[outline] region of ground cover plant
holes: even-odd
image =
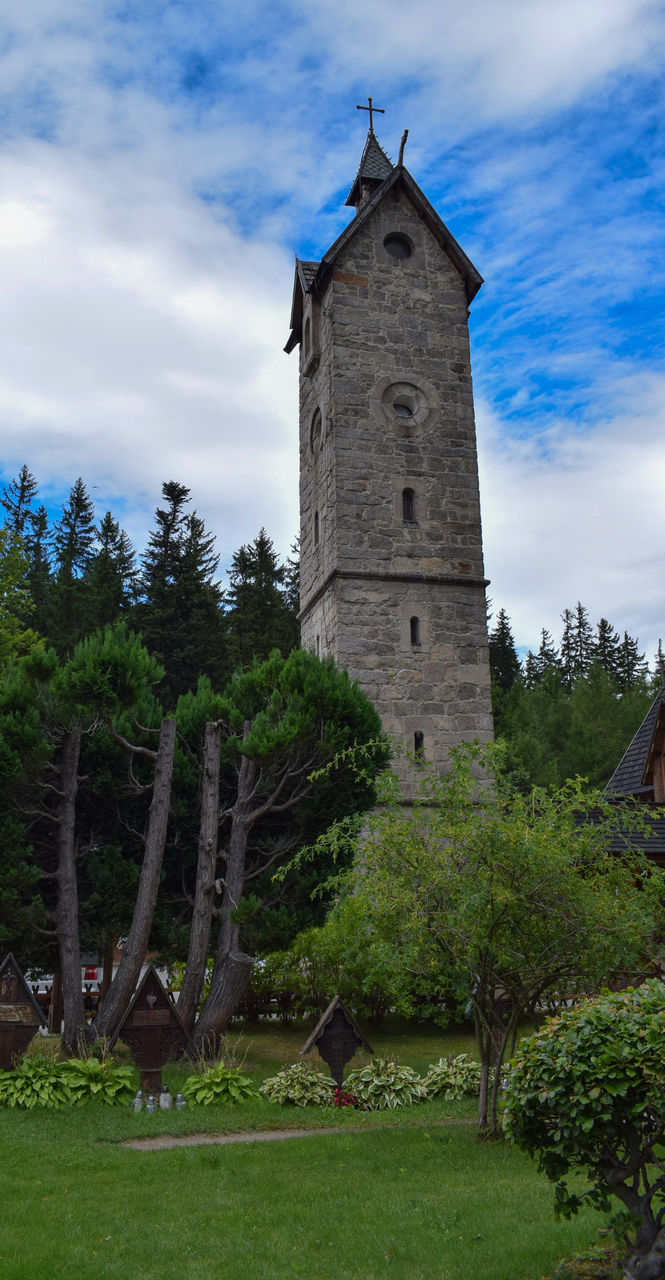
[[[133,1114],[131,1106],[108,1108],[91,1101],[78,1108],[0,1111],[0,1182],[3,1204],[0,1274],[6,1280],[124,1280],[135,1274],[146,1280],[195,1280],[219,1276],[229,1280],[278,1280],[297,1275],[326,1280],[533,1280],[554,1269],[557,1259],[589,1247],[595,1238],[599,1217],[589,1209],[573,1221],[555,1225],[549,1206],[549,1189],[526,1156],[504,1144],[480,1143],[473,1129],[474,1100],[431,1100],[418,1107],[372,1113],[326,1107],[282,1108],[259,1096],[235,1104],[188,1105],[182,1113]],[[123,1140],[165,1134],[249,1132],[297,1127],[303,1136],[279,1142],[135,1151],[122,1145]],[[413,1035],[414,1055],[408,1053],[408,1033],[402,1028],[373,1047],[422,1073],[437,1057],[463,1051],[469,1036],[447,1038],[427,1027]],[[258,1082],[294,1059],[305,1038],[301,1029],[272,1039],[268,1030],[243,1035],[244,1071]],[[164,1074],[173,1095],[193,1072],[186,1066],[168,1066]]]

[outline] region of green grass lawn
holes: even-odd
[[[2,1222],[0,1237],[1,1280],[134,1280],[273,1280],[301,1276],[317,1280],[534,1280],[552,1271],[557,1260],[595,1243],[601,1219],[589,1213],[570,1223],[556,1224],[551,1213],[552,1189],[524,1156],[502,1143],[481,1143],[475,1134],[473,1103],[430,1102],[389,1114],[278,1107],[261,1098],[233,1107],[190,1108],[181,1114],[134,1115],[130,1110],[89,1103],[80,1108],[32,1112],[0,1111]],[[120,1145],[123,1139],[157,1133],[226,1132],[280,1128],[327,1129],[339,1130],[275,1142],[138,1152]],[[393,1030],[369,1037],[376,1052],[393,1052],[403,1063],[422,1069],[443,1054],[469,1049],[468,1041],[434,1032],[410,1033]],[[264,1077],[295,1056],[305,1037],[302,1031],[271,1032],[249,1029],[238,1046],[247,1070]],[[165,1075],[173,1090],[183,1077],[179,1068],[167,1068]]]

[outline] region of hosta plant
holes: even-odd
[[[307,1063],[296,1063],[279,1071],[276,1075],[266,1080],[259,1091],[272,1101],[282,1104],[290,1104],[303,1107],[310,1105],[320,1105],[327,1106],[332,1104],[334,1095],[334,1082],[323,1074],[315,1071]]]
[[[51,1059],[44,1057],[27,1055],[16,1068],[0,1072],[0,1105],[12,1108],[29,1108],[68,1105],[73,1104],[76,1100],[67,1081],[63,1070],[64,1064],[55,1062]]]
[[[449,1101],[479,1094],[481,1071],[481,1064],[463,1053],[455,1057],[441,1058],[437,1063],[430,1065],[423,1079],[429,1098],[442,1096]]]
[[[116,1066],[107,1060],[101,1061],[94,1057],[57,1062],[53,1058],[36,1054],[28,1054],[15,1069],[0,1073],[0,1104],[9,1107],[23,1107],[75,1105],[91,1098],[111,1104],[124,1102],[134,1091],[134,1070],[127,1066]]]
[[[188,1102],[201,1105],[208,1105],[214,1103],[236,1103],[248,1098],[258,1097],[257,1085],[239,1067],[228,1066],[223,1062],[218,1062],[199,1073],[189,1076],[182,1088],[183,1098]]]
[[[61,1064],[64,1079],[71,1093],[73,1101],[82,1101],[88,1098],[95,1098],[110,1105],[124,1103],[135,1091],[135,1073],[132,1067],[115,1065],[107,1059],[89,1058],[69,1059]]]
[[[349,1073],[345,1085],[353,1094],[361,1110],[392,1109],[415,1104],[427,1099],[427,1090],[423,1081],[419,1074],[411,1068],[399,1065],[389,1059],[375,1058],[364,1068]]]

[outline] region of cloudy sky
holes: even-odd
[[[285,555],[297,530],[297,357],[282,354],[288,331],[294,253],[318,258],[349,219],[343,205],[364,144],[368,118],[355,107],[370,95],[387,113],[377,118],[377,136],[395,160],[403,128],[410,128],[405,163],[487,281],[472,306],[471,330],[487,567],[494,610],[507,609],[518,643],[537,648],[541,626],[560,636],[560,612],[582,600],[595,623],[602,614],[638,638],[650,658],[665,629],[664,500],[665,491],[664,242],[665,142],[665,11],[660,0],[462,0],[217,0],[0,0],[0,415],[2,484],[26,463],[39,481],[42,500],[56,511],[79,474],[86,481],[100,516],[110,507],[140,548],[166,479],[189,485],[193,503],[217,536],[223,564],[264,525]]]

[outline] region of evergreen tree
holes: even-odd
[[[525,685],[530,688],[541,681],[550,673],[560,673],[561,666],[558,652],[552,640],[550,632],[546,629],[542,629],[540,646],[537,654],[528,653],[525,664]]]
[[[189,489],[175,481],[164,483],[162,490],[167,505],[156,510],[155,523],[143,561],[141,584],[142,599],[137,611],[137,619],[147,646],[165,667],[164,698],[173,707],[179,695],[195,687],[199,674],[207,674],[218,685],[223,683],[228,673],[225,666],[224,621],[221,607],[222,591],[216,580],[218,557],[214,551],[214,538],[206,532],[204,524],[195,512],[188,513]]]
[[[493,681],[506,693],[520,676],[520,665],[510,624],[510,620],[505,610],[501,609],[497,617],[496,625],[489,637],[489,645],[490,667]]]
[[[37,481],[24,463],[20,471],[18,478],[12,481],[4,490],[0,501],[8,515],[4,525],[17,535],[24,536],[26,529],[26,525],[30,520],[30,509],[38,490]]]
[[[94,507],[83,481],[80,477],[72,487],[60,520],[55,526],[52,539],[55,559],[55,578],[48,597],[48,637],[60,655],[70,652],[77,641],[83,638],[91,627],[92,620],[88,610],[88,593],[86,588],[85,575],[91,561],[95,535]]]
[[[50,548],[50,533],[48,513],[45,506],[41,506],[32,514],[25,530],[24,540],[28,563],[27,583],[31,599],[34,605],[33,625],[40,634],[47,635],[49,622],[48,611],[52,580]]]
[[[588,611],[579,601],[575,611],[574,634],[574,662],[575,678],[582,676],[588,671],[593,659],[593,634],[591,625],[588,618]]]
[[[627,691],[635,688],[643,684],[648,675],[648,669],[644,655],[639,653],[639,647],[636,641],[624,631],[623,639],[619,645],[616,676],[619,687],[622,691]]]
[[[576,675],[575,617],[571,609],[565,609],[562,615],[563,627],[562,637],[559,651],[562,675],[565,686],[570,690],[573,686]]]
[[[611,679],[617,679],[619,671],[619,635],[605,618],[601,618],[596,627],[596,637],[592,646],[592,652],[593,662],[598,664]]]
[[[264,660],[276,647],[284,657],[299,643],[298,626],[293,606],[295,587],[294,569],[287,580],[287,568],[279,563],[272,541],[262,527],[253,543],[243,546],[234,554],[229,574],[230,586],[226,596],[230,659],[233,667],[247,667],[255,659]]]
[[[109,511],[105,515],[96,530],[97,545],[90,558],[84,577],[88,598],[87,605],[91,628],[96,629],[115,622],[127,614],[135,601],[138,574],[135,553],[129,538]]]

